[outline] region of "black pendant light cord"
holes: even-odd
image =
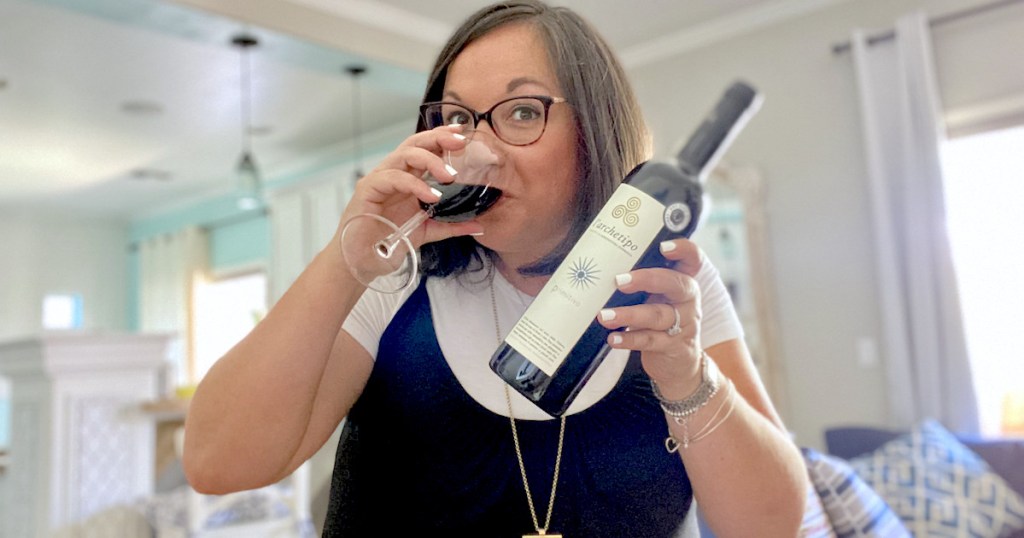
[[[360,76],[366,72],[367,68],[361,65],[354,65],[344,68],[352,77],[352,137],[353,143],[354,176],[355,181],[359,179],[363,176],[360,137],[361,130],[360,121],[361,110],[359,85],[358,82]]]
[[[251,96],[250,76],[251,64],[247,49],[243,48],[240,57],[241,111],[241,127],[243,135],[243,151],[248,154],[251,150],[251,142],[250,138],[251,134],[250,116]]]
[[[255,209],[263,205],[262,182],[259,171],[252,153],[251,102],[251,59],[248,51],[259,43],[256,37],[244,33],[236,36],[232,39],[232,44],[239,48],[240,62],[240,111],[242,152],[235,171],[239,184],[240,191],[237,200],[238,207],[243,210],[250,210]]]
[[[253,36],[246,34],[241,34],[232,39],[232,43],[240,48],[240,93],[241,115],[242,143],[243,155],[250,154],[251,150],[251,120],[250,116],[251,98],[251,59],[248,53],[250,48],[258,45],[258,40]]]

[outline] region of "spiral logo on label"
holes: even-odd
[[[641,206],[641,200],[637,197],[630,197],[625,203],[614,207],[612,213],[612,217],[619,219],[626,225],[632,227],[637,225],[640,219],[637,213]]]

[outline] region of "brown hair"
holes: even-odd
[[[513,23],[525,23],[534,27],[547,46],[550,61],[566,99],[574,111],[577,139],[577,164],[575,201],[566,210],[575,214],[570,230],[565,239],[545,256],[518,271],[527,275],[551,275],[626,174],[650,156],[649,136],[640,110],[625,73],[615,55],[600,35],[576,13],[566,8],[549,6],[538,0],[517,0],[497,3],[476,12],[456,30],[441,52],[429,77],[423,102],[440,100],[444,89],[448,68],[461,51],[471,42],[499,27]],[[443,276],[461,274],[469,269],[474,260],[480,262],[480,246],[471,237],[457,237],[426,245],[421,248],[423,272],[428,275]],[[420,117],[416,131],[426,129]]]

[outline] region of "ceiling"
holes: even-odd
[[[428,65],[456,24],[488,0],[53,0],[0,0],[0,207],[36,208],[133,220],[233,190],[234,169],[241,150],[240,52],[229,44],[233,36],[246,29],[260,38],[260,45],[251,51],[253,148],[259,166],[272,186],[351,160],[355,125],[360,125],[360,155],[395,139],[396,134],[411,132]],[[629,68],[708,42],[842,0],[644,0],[562,0],[592,21],[620,54]],[[344,67],[366,64],[368,72],[354,84]],[[359,116],[354,116],[353,96],[358,100]]]

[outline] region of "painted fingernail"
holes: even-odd
[[[623,274],[615,275],[615,280],[616,284],[620,287],[631,283],[632,279],[632,275],[628,273]]]
[[[446,164],[445,167],[446,171],[452,176],[456,176],[459,172],[449,164]]]
[[[466,140],[466,137],[463,135],[459,133],[453,133],[453,137],[459,140]]]
[[[611,342],[614,346],[615,345],[621,344],[623,339],[621,335],[617,334],[612,334],[611,337]]]
[[[439,190],[435,188],[430,188],[431,192],[436,196],[439,198],[441,197],[443,193]]]
[[[665,253],[673,251],[677,248],[675,241],[670,240],[664,241],[659,244],[661,252]]]
[[[611,309],[602,309],[600,312],[601,319],[604,321],[607,321],[615,319],[616,315],[615,311]]]

